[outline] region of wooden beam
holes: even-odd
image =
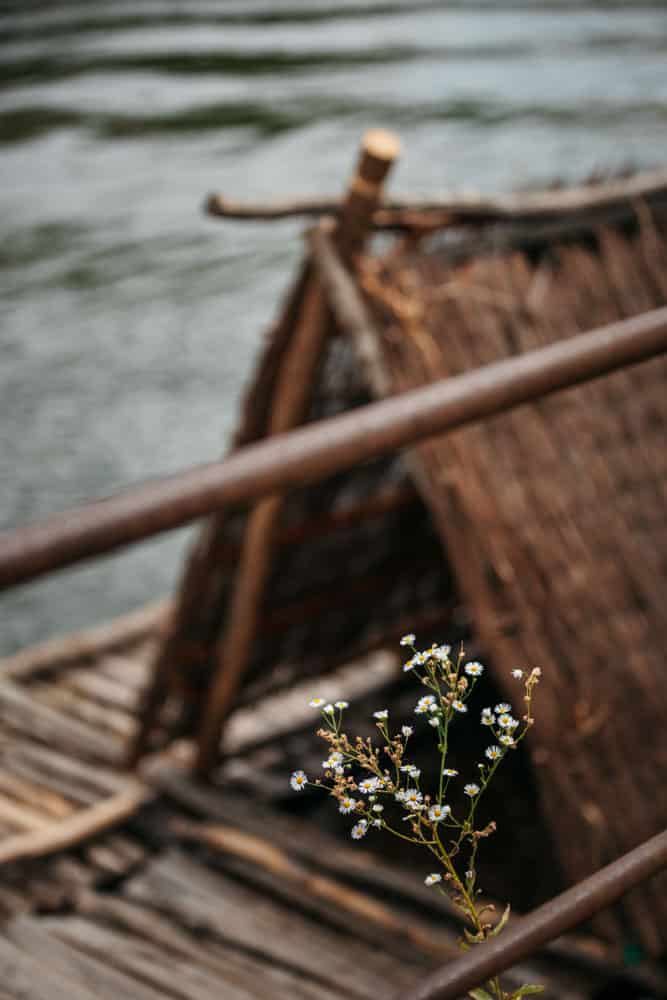
[[[12,863],[21,859],[39,857],[74,847],[91,837],[106,831],[122,822],[134,813],[154,795],[153,790],[141,782],[128,779],[124,789],[90,806],[75,813],[68,818],[29,832],[9,837],[0,842],[0,865]]]
[[[373,214],[372,223],[376,228],[387,229],[412,228],[425,223],[480,225],[484,224],[541,222],[576,213],[602,213],[624,206],[629,216],[636,211],[635,203],[640,200],[667,200],[667,170],[663,169],[643,172],[633,177],[551,191],[522,193],[507,196],[487,197],[478,195],[422,199],[408,197],[383,201]],[[269,221],[293,217],[319,217],[326,215],[335,217],[341,213],[342,201],[334,197],[318,197],[266,202],[240,202],[220,194],[211,194],[205,204],[205,211],[212,216],[240,220],[262,220]]]
[[[490,417],[556,392],[660,355],[667,351],[667,306],[447,379],[249,446],[220,462],[204,465],[0,534],[0,590],[184,525],[224,507],[300,486],[425,439]]]
[[[282,496],[274,495],[261,500],[250,514],[246,526],[240,562],[235,577],[224,629],[216,650],[216,669],[205,708],[198,740],[197,769],[201,774],[209,771],[218,758],[222,723],[231,709],[250,655],[258,624],[262,598],[273,562],[276,536],[284,503]],[[317,371],[323,358],[324,346],[331,328],[328,303],[317,275],[313,275],[305,293],[303,304],[278,376],[269,423],[269,436],[279,435],[299,425],[305,419]],[[362,249],[373,212],[378,204],[384,179],[398,153],[398,140],[390,134],[376,130],[365,135],[357,170],[349,187],[336,236],[338,245],[349,260]]]

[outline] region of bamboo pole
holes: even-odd
[[[667,865],[667,831],[663,831],[617,860],[509,926],[499,937],[476,947],[461,958],[435,971],[407,995],[401,991],[400,1000],[454,1000],[532,954],[545,944],[578,925],[603,908],[612,904],[641,881],[663,870]]]
[[[216,582],[220,565],[228,560],[230,553],[224,530],[229,511],[221,508],[205,525],[186,561],[174,604],[151,668],[149,681],[143,693],[137,717],[137,728],[128,748],[127,763],[132,768],[148,748],[162,708],[174,685],[176,676],[190,661],[192,645],[189,641],[190,634],[197,634],[198,623],[206,617],[211,606],[217,603]],[[302,306],[306,290],[310,286],[312,268],[306,259],[286,299],[282,312],[270,333],[268,349],[274,363],[262,365],[263,380],[246,399],[243,407],[240,432],[236,436],[231,449],[242,447],[266,435],[274,382],[265,376],[277,369]],[[238,546],[232,557],[238,559],[241,550]]]
[[[274,543],[284,503],[283,496],[274,495],[260,501],[249,516],[225,626],[215,654],[215,670],[198,737],[196,768],[199,773],[207,773],[218,757],[222,723],[230,711],[250,655],[259,617],[261,602],[273,561]],[[313,384],[330,328],[329,308],[318,277],[313,273],[278,376],[269,423],[269,436],[280,435],[304,421],[312,392]],[[375,129],[364,136],[358,166],[347,193],[336,238],[342,252],[350,259],[362,248],[372,215],[379,202],[383,181],[399,151],[398,139],[388,133]]]
[[[628,214],[634,213],[637,200],[667,200],[667,170],[663,169],[643,172],[634,177],[546,192],[522,193],[501,197],[466,196],[423,199],[409,198],[384,200],[372,215],[371,225],[383,229],[403,229],[430,222],[480,225],[484,224],[541,222],[576,213],[602,213],[625,206]],[[240,202],[220,194],[211,194],[204,205],[208,215],[238,220],[261,220],[270,221],[294,217],[320,217],[324,215],[338,216],[344,204],[338,198],[327,196],[268,202]]]
[[[224,507],[300,486],[438,434],[450,431],[504,412],[547,395],[658,356],[667,351],[667,306],[637,316],[437,382],[244,448],[221,462],[200,466],[1,534],[0,539],[0,591],[78,562],[182,526]]]
[[[111,796],[58,822],[52,822],[44,827],[10,837],[0,843],[0,865],[12,863],[21,859],[43,856],[74,847],[92,836],[97,835],[117,825],[131,815],[154,795],[152,789],[140,782],[128,780],[125,788]]]

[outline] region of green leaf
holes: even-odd
[[[509,1000],[520,1000],[522,997],[541,993],[544,991],[545,987],[541,985],[536,985],[526,984],[511,994]]]
[[[469,992],[469,996],[474,1000],[493,1000],[492,996],[485,990],[481,988],[477,988]]]
[[[496,937],[503,929],[507,923],[509,917],[511,908],[509,903],[505,909],[502,916],[498,922],[495,926],[489,933],[489,937]]]

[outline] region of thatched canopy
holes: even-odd
[[[496,679],[511,699],[510,669],[517,664],[540,665],[544,673],[539,723],[531,742],[542,804],[567,876],[573,882],[666,826],[667,799],[657,791],[666,774],[667,750],[661,735],[667,706],[665,587],[667,580],[667,523],[665,516],[667,397],[667,362],[661,358],[417,447],[414,457],[421,487],[479,635],[492,654]],[[533,243],[451,264],[444,246],[406,250],[366,263],[361,280],[375,314],[383,361],[394,392],[458,373],[663,304],[667,301],[667,250],[663,219],[640,211],[637,223],[624,233],[605,226],[560,242]],[[665,949],[666,883],[664,879],[627,897],[624,909],[630,925],[655,952]]]
[[[576,881],[667,825],[667,800],[659,792],[667,753],[660,737],[667,707],[663,651],[667,634],[664,606],[667,542],[664,512],[667,362],[657,359],[413,448],[409,455],[383,459],[293,492],[282,502],[266,552],[268,570],[253,595],[253,639],[236,705],[321,674],[373,648],[391,645],[408,628],[425,641],[474,637],[490,655],[494,684],[509,698],[508,671],[517,664],[543,668],[539,723],[530,746],[543,823],[553,836],[566,883]],[[377,253],[348,260],[372,315],[375,333],[374,373],[361,364],[353,342],[329,314],[301,424],[364,404],[381,391],[395,394],[667,303],[667,216],[664,199],[638,202],[629,198],[607,215],[575,207],[558,220],[499,223],[478,230],[424,227]],[[236,578],[247,540],[248,511],[229,511],[206,526],[187,570],[177,613],[161,659],[167,707],[151,730],[154,745],[169,735],[195,733],[233,631]],[[277,327],[271,333],[246,400],[236,445],[247,444],[271,433],[271,416],[314,266],[307,262]],[[663,879],[635,891],[601,929],[638,938],[649,951],[660,954],[667,942],[667,887]]]

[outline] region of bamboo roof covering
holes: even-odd
[[[667,798],[656,792],[667,770],[667,746],[661,737],[667,704],[665,591],[667,584],[667,523],[665,509],[667,474],[667,361],[661,358],[419,446],[413,451],[421,490],[433,514],[477,633],[492,652],[496,678],[501,687],[515,664],[542,666],[541,720],[530,743],[542,802],[568,880],[574,881],[667,825]],[[453,264],[443,244],[428,249],[407,247],[365,262],[360,281],[374,314],[384,374],[391,394],[505,357],[593,326],[632,315],[667,301],[667,248],[664,218],[641,210],[632,232],[596,226],[584,238],[504,249]],[[667,882],[664,878],[626,898],[624,915],[653,953],[666,948]]]

